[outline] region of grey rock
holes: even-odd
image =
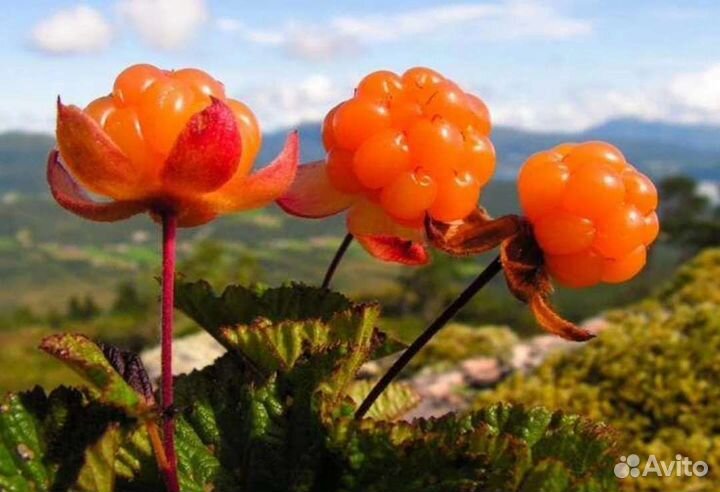
[[[460,366],[467,384],[477,387],[484,387],[492,385],[498,382],[503,376],[503,371],[500,362],[497,358],[489,357],[479,357],[463,361]]]
[[[436,374],[421,374],[411,380],[411,384],[421,397],[441,400],[450,398],[456,389],[463,386],[464,382],[464,377],[462,372],[458,370]]]
[[[381,376],[383,371],[379,363],[375,361],[371,361],[366,363],[361,366],[358,372],[357,377],[359,379],[376,379]]]
[[[212,363],[216,359],[225,353],[225,349],[206,332],[201,332],[196,334],[191,335],[181,338],[175,340],[173,346],[173,373],[177,375],[190,372],[195,369],[200,369]],[[156,381],[160,376],[161,369],[160,354],[160,347],[155,347],[141,353],[141,357],[151,379]]]

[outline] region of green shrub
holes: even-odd
[[[437,368],[447,367],[469,358],[482,356],[495,357],[505,361],[511,356],[512,348],[518,341],[518,337],[509,328],[500,326],[492,326],[474,327],[458,323],[452,323],[444,327],[418,355],[411,361],[410,368],[416,370],[425,367],[435,366]]]
[[[680,268],[674,278],[661,288],[652,299],[658,301],[664,305],[675,306],[684,304],[693,305],[700,303],[710,303],[720,306],[720,248],[712,248],[702,252],[686,265]]]
[[[673,461],[677,453],[708,463],[710,472],[705,478],[653,477],[623,480],[623,489],[642,491],[717,491],[720,487],[720,336],[720,250],[707,250],[680,270],[675,279],[647,300],[627,309],[607,313],[611,326],[583,349],[555,355],[548,360],[532,375],[511,377],[493,391],[481,394],[477,402],[478,408],[499,400],[556,408],[606,422],[619,431],[621,452],[626,455],[634,453],[644,457],[653,454],[660,460]]]

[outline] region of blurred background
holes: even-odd
[[[688,259],[720,242],[720,29],[719,1],[606,0],[366,1],[317,1],[125,0],[103,1],[49,0],[18,3],[0,23],[0,390],[19,389],[35,383],[55,384],[70,377],[35,349],[42,336],[59,330],[79,331],[137,351],[154,346],[158,331],[156,274],[159,263],[158,229],[146,216],[110,226],[83,221],[59,208],[49,197],[44,177],[46,152],[53,146],[54,98],[82,106],[111,89],[115,75],[130,63],[149,62],[164,68],[201,67],[225,83],[228,95],[248,103],[255,111],[265,132],[259,167],[275,156],[289,129],[300,128],[304,161],[323,158],[319,121],[332,106],[346,98],[363,75],[377,69],[403,70],[421,64],[438,70],[488,102],[495,125],[493,136],[499,159],[497,176],[483,193],[483,204],[496,215],[518,211],[514,181],[519,166],[531,154],[565,141],[605,139],[621,148],[630,162],[659,182],[663,231],[650,256],[649,267],[629,284],[578,291],[561,290],[555,299],[561,312],[578,323],[649,296]],[[180,270],[187,278],[208,278],[218,289],[229,283],[279,283],[290,279],[317,284],[345,231],[342,218],[311,222],[292,218],[273,208],[228,217],[201,228],[181,231]],[[409,340],[483,267],[486,257],[460,261],[438,256],[430,268],[410,269],[379,264],[354,245],[335,280],[335,287],[359,299],[379,298],[384,307],[385,327]],[[529,312],[509,295],[501,280],[478,296],[459,317],[470,328],[489,324],[507,326],[521,338],[539,334]],[[180,320],[181,335],[195,330],[188,320]]]

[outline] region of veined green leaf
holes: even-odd
[[[130,416],[138,416],[149,410],[144,398],[124,380],[122,376],[114,369],[99,346],[83,335],[60,334],[47,337],[43,341],[40,348],[63,362],[85,379],[94,395],[99,401],[123,410]]]

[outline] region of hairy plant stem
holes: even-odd
[[[340,245],[327,270],[322,284],[322,288],[328,288],[331,282],[335,272],[340,262],[344,256],[348,248],[352,242],[354,237],[350,232],[344,238]]]
[[[499,257],[496,257],[479,275],[423,332],[406,350],[375,385],[355,412],[355,419],[363,418],[377,399],[412,359],[480,290],[502,270],[502,265]]]
[[[177,457],[175,447],[175,425],[173,407],[173,384],[172,361],[174,290],[176,251],[177,219],[174,213],[166,212],[162,214],[162,286],[161,309],[161,398],[163,425],[163,444],[167,465],[164,471],[166,485],[168,492],[180,492],[177,471]]]

